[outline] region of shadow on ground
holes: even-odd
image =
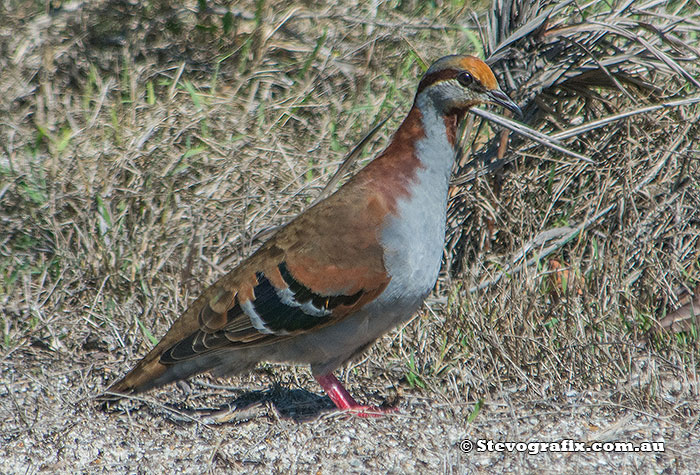
[[[303,389],[292,389],[276,384],[267,390],[239,391],[237,395],[231,398],[224,396],[228,401],[216,406],[209,404],[198,404],[202,398],[209,401],[209,397],[193,394],[188,386],[180,386],[187,393],[187,399],[180,403],[161,403],[148,396],[132,396],[116,403],[109,403],[101,407],[110,412],[130,412],[144,408],[151,412],[176,422],[195,422],[207,424],[217,424],[250,420],[266,416],[281,419],[289,419],[299,423],[314,420],[323,414],[334,410],[335,406],[328,397],[319,395]]]

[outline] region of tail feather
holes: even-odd
[[[211,370],[217,375],[228,375],[237,374],[249,371],[258,363],[258,359],[252,359],[243,351],[227,351],[216,351],[202,355],[173,364],[164,365],[157,359],[149,358],[150,354],[124,377],[109,387],[106,393],[98,399],[105,401],[115,401],[128,394],[135,394],[176,381],[185,379],[196,374]]]

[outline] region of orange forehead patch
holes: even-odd
[[[450,55],[442,58],[436,61],[426,72],[420,82],[416,93],[419,94],[426,88],[438,82],[448,80],[455,79],[460,72],[465,71],[469,72],[478,82],[488,90],[498,89],[498,85],[495,77],[489,66],[484,62],[476,57],[464,55]]]
[[[490,67],[484,61],[472,56],[464,56],[459,59],[459,67],[467,71],[485,87],[490,90],[498,88],[498,83]]]

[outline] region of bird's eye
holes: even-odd
[[[465,72],[461,72],[457,77],[458,82],[463,86],[467,86],[471,85],[473,81],[473,77],[469,73]]]

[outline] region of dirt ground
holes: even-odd
[[[474,404],[449,401],[431,394],[405,394],[399,401],[399,413],[380,419],[347,418],[332,411],[329,403],[303,389],[320,393],[305,373],[301,385],[272,386],[268,378],[253,378],[245,383],[231,381],[239,391],[260,391],[259,398],[241,416],[242,420],[213,426],[202,422],[199,414],[194,421],[164,404],[174,401],[199,408],[208,406],[212,388],[199,387],[196,402],[177,391],[158,392],[157,401],[130,412],[108,414],[95,408],[88,398],[99,388],[86,388],[86,380],[95,379],[91,369],[98,364],[88,361],[59,368],[43,368],[30,378],[23,378],[4,365],[2,411],[13,415],[3,423],[4,440],[0,469],[4,473],[168,472],[174,470],[185,473],[219,472],[390,473],[535,473],[693,473],[700,444],[692,426],[611,402],[598,392],[575,393],[524,403],[513,392],[487,401],[475,419],[468,423]],[[572,439],[579,442],[664,442],[663,453],[562,453],[478,452],[465,453],[461,448],[464,439],[500,442],[534,442]],[[365,390],[380,397],[388,391],[382,385],[364,384],[364,378],[352,378],[350,389],[361,395]],[[314,405],[302,422],[289,413],[291,405],[297,411],[306,405]],[[240,393],[216,391],[216,399],[236,399]]]
[[[698,335],[693,315],[664,324],[676,309],[688,309],[700,281],[700,45],[700,9],[687,1],[665,5],[620,2],[608,7],[557,2],[529,9],[530,2],[464,4],[460,1],[328,2],[135,2],[123,0],[86,2],[0,1],[0,342],[0,473],[611,473],[697,473],[699,447]],[[204,374],[104,408],[94,399],[144,355],[199,292],[255,249],[274,227],[285,223],[319,195],[346,155],[380,119],[390,117],[349,170],[354,173],[383,148],[410,105],[420,74],[431,61],[448,53],[494,53],[504,37],[515,41],[507,58],[493,65],[505,90],[525,107],[525,123],[551,137],[563,133],[562,146],[593,159],[595,165],[515,136],[499,156],[500,132],[470,118],[451,196],[444,266],[435,290],[414,320],[382,338],[367,354],[336,374],[359,401],[396,406],[397,411],[381,418],[362,419],[337,412],[305,367],[265,364],[246,376],[216,379]],[[632,451],[615,450],[615,443],[631,443]],[[583,451],[560,451],[575,442]]]

